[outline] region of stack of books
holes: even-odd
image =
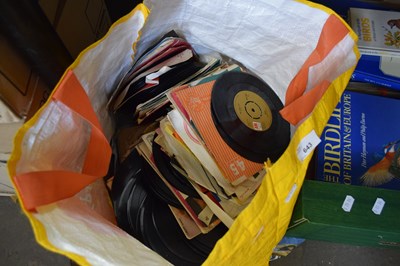
[[[348,22],[359,38],[358,45],[361,55],[360,60],[352,76],[353,81],[372,83],[394,89],[400,89],[400,12],[357,8],[350,8]]]
[[[350,7],[346,17],[349,24],[358,36],[358,45],[361,57],[352,76],[352,80],[347,87],[340,101],[327,124],[321,136],[321,142],[318,147],[316,159],[316,179],[328,182],[392,189],[400,189],[400,127],[396,114],[400,109],[400,12],[393,11]]]

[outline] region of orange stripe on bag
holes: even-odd
[[[99,122],[88,97],[77,78],[70,69],[66,74],[56,91],[53,95],[53,99],[57,100],[63,103],[91,124],[91,134],[84,165],[82,173],[78,173],[66,171],[55,171],[53,170],[24,173],[14,177],[15,184],[18,188],[23,205],[28,211],[32,211],[39,206],[52,203],[72,196],[99,178],[103,177],[107,173],[111,154],[111,149],[108,142],[103,133]]]
[[[291,124],[295,125],[309,114],[313,109],[315,105],[319,100],[323,93],[312,93],[312,95],[305,97],[303,95],[307,87],[308,80],[309,68],[321,62],[330,52],[349,32],[345,25],[334,15],[330,15],[323,28],[317,45],[298,73],[289,85],[286,94],[285,107],[280,112],[283,117]],[[319,85],[311,90],[322,89],[326,90],[326,81],[323,85]],[[300,108],[308,111],[303,111],[299,112]],[[317,95],[321,96],[318,98],[314,97]],[[295,102],[298,102],[294,105],[291,104]],[[308,91],[305,96],[309,94]],[[301,99],[300,103],[298,101]]]
[[[329,87],[331,83],[325,80],[320,83],[305,95],[297,99],[287,108],[281,109],[281,113],[283,117],[288,116],[288,112],[295,113],[289,117],[292,119],[289,123],[296,124],[303,119],[313,111],[315,105],[321,98],[325,92]]]

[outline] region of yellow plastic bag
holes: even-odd
[[[263,1],[219,1],[183,0],[157,1],[153,0],[137,6],[132,12],[115,23],[105,37],[84,51],[65,73],[48,101],[36,115],[22,127],[16,136],[14,150],[9,163],[9,171],[26,214],[31,222],[37,241],[47,249],[63,254],[83,265],[169,265],[166,260],[117,227],[113,222],[112,210],[103,185],[99,180],[107,170],[110,151],[107,142],[113,132],[113,125],[105,106],[113,89],[132,63],[135,53],[139,54],[164,33],[173,29],[183,36],[199,54],[219,52],[240,62],[248,69],[264,79],[274,90],[286,107],[280,112],[292,125],[292,136],[290,144],[280,159],[273,165],[266,164],[267,173],[259,190],[250,205],[239,215],[226,235],[218,242],[204,265],[266,265],[274,248],[285,233],[313,151],[318,143],[320,134],[348,82],[359,57],[356,45],[356,36],[340,18],[329,9],[311,2],[275,0]]]

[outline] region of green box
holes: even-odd
[[[400,248],[400,191],[336,184],[319,181],[306,180],[303,185],[302,190],[298,198],[286,236],[356,245],[388,247]],[[372,209],[378,197],[383,199],[385,204],[380,215],[375,214]],[[349,213],[341,208],[347,196],[354,197],[354,202]]]

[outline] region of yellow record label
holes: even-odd
[[[234,98],[234,109],[239,119],[249,128],[256,131],[265,131],[269,129],[272,123],[272,114],[270,109],[267,103],[257,94],[251,91],[244,90],[237,93]]]

